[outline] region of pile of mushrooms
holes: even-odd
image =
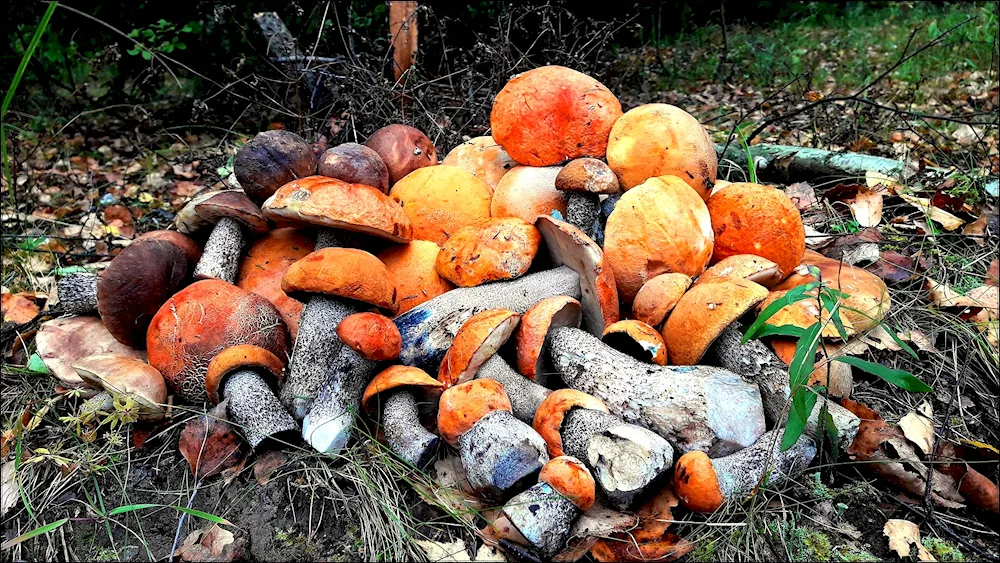
[[[177,216],[178,233],[145,234],[121,252],[98,277],[66,277],[59,284],[65,308],[80,315],[96,310],[117,341],[147,351],[149,361],[116,359],[95,356],[73,365],[89,384],[131,391],[118,372],[157,373],[177,402],[227,401],[229,416],[255,448],[301,438],[322,453],[342,452],[358,424],[371,423],[390,452],[420,470],[454,449],[474,491],[503,507],[508,542],[545,560],[565,549],[573,521],[596,502],[627,512],[671,484],[686,508],[705,512],[744,499],[760,486],[794,475],[812,462],[821,434],[817,416],[826,405],[837,426],[843,451],[854,438],[860,420],[837,404],[820,400],[799,442],[783,452],[777,447],[789,395],[787,342],[741,341],[741,327],[786,291],[815,279],[799,265],[817,265],[824,280],[850,294],[852,314],[842,313],[852,334],[863,332],[886,313],[890,301],[885,285],[871,274],[805,251],[803,226],[797,210],[778,189],[735,182],[715,190],[717,159],[707,132],[690,114],[667,104],[647,104],[624,113],[615,95],[591,76],[553,65],[514,76],[496,96],[490,118],[493,136],[478,137],[453,149],[439,164],[434,142],[415,128],[396,123],[374,132],[365,144],[343,143],[316,157],[306,140],[286,132],[261,132],[236,157],[236,177],[245,189],[199,193]],[[804,302],[783,309],[776,319],[803,327],[824,319]],[[143,395],[143,407],[161,417],[165,393]],[[89,406],[106,409],[109,396],[97,395]]]

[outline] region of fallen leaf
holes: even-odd
[[[884,326],[880,325],[876,325],[862,336],[867,344],[879,350],[899,351],[903,349],[892,337]]]
[[[103,220],[105,224],[105,231],[112,236],[120,236],[130,240],[134,236],[136,232],[134,224],[134,220],[129,210],[125,207],[121,205],[113,205],[106,208],[103,213]]]
[[[673,520],[672,509],[679,505],[679,500],[669,485],[662,488],[659,493],[640,507],[638,513],[640,520],[640,526],[630,532],[638,542],[659,540],[671,525]]]
[[[892,283],[900,283],[912,279],[917,275],[915,261],[913,258],[905,256],[894,251],[882,251],[875,262],[864,267],[870,272],[887,282]]]
[[[188,422],[181,433],[178,445],[178,449],[188,462],[193,475],[199,481],[220,473],[229,468],[237,466],[247,455],[246,443],[227,421],[225,399],[207,413]]]
[[[425,553],[429,562],[469,562],[474,561],[467,551],[465,542],[459,539],[449,543],[427,540],[413,540]]]
[[[881,223],[883,208],[883,195],[881,192],[865,188],[859,188],[858,193],[848,205],[855,219],[861,227],[874,227]]]
[[[909,330],[907,331],[897,333],[897,336],[902,340],[913,343],[919,350],[927,352],[937,352],[932,339],[922,332],[914,330]]]
[[[899,420],[898,424],[904,436],[920,448],[925,455],[929,455],[933,452],[934,442],[933,413],[931,403],[926,400],[917,407],[917,411],[908,413]]]
[[[866,185],[870,188],[875,188],[880,186],[886,189],[891,193],[895,195],[904,187],[897,179],[877,171],[866,171]]]
[[[991,263],[987,271],[985,283],[987,285],[995,287],[1000,286],[1000,259],[994,258]]]
[[[970,205],[966,204],[964,197],[957,197],[946,192],[942,188],[938,188],[930,199],[930,204],[935,207],[953,214],[958,213],[971,213],[972,209]]]
[[[591,549],[590,552],[598,562],[634,562],[657,561],[672,561],[692,551],[696,545],[672,533],[667,533],[662,540],[643,543],[637,543],[630,538],[599,539]]]
[[[919,527],[914,523],[900,519],[891,519],[886,522],[883,532],[888,539],[889,548],[893,550],[902,558],[910,558],[912,546],[916,546],[918,560],[930,562],[937,561],[931,553],[922,545],[920,538]]]
[[[47,369],[64,384],[71,387],[81,387],[82,381],[70,365],[82,358],[95,354],[112,353],[147,361],[145,351],[136,350],[122,344],[113,337],[99,318],[86,316],[48,320],[40,325],[35,341],[39,356]]]
[[[438,460],[434,464],[436,483],[442,487],[457,489],[466,493],[475,493],[475,489],[472,487],[467,478],[466,473],[459,456],[451,456]]]
[[[0,517],[5,516],[8,510],[15,506],[20,497],[14,460],[4,463],[0,469]]]
[[[811,185],[805,182],[798,182],[787,186],[784,190],[785,194],[789,197],[799,211],[804,211],[818,204],[819,202],[815,192]]]
[[[230,562],[242,557],[244,540],[236,541],[234,535],[217,524],[213,523],[203,528],[195,531],[188,535],[183,543],[174,553],[174,557],[179,557],[182,561],[195,562]]]
[[[937,306],[944,307],[983,308],[990,312],[994,319],[1000,317],[1000,290],[997,286],[985,285],[971,289],[963,295],[955,291],[945,284],[928,279],[925,285],[931,299]]]
[[[949,463],[939,464],[935,467],[940,471],[952,477],[959,485],[959,491],[969,503],[978,508],[995,513],[1000,514],[1000,488],[987,477],[962,460],[958,458],[959,450],[967,449],[945,442],[940,449],[941,459],[953,460]]]
[[[570,532],[570,538],[565,549],[554,557],[552,561],[567,562],[576,561],[586,555],[601,537],[609,537],[614,533],[628,530],[635,527],[637,523],[637,516],[617,511],[607,507],[598,500],[589,510],[580,515],[572,525]]]
[[[278,450],[272,450],[259,457],[254,465],[254,475],[258,484],[262,486],[266,485],[275,471],[288,460],[288,455]]]
[[[0,312],[3,322],[8,322],[20,325],[31,321],[38,316],[40,309],[36,299],[36,294],[32,292],[13,293],[4,293],[0,299]]]
[[[170,191],[176,195],[182,197],[192,197],[207,188],[205,186],[191,181],[183,180],[177,182],[173,188]]]
[[[830,234],[821,232],[811,225],[804,225],[805,233],[805,242],[807,247],[814,250],[822,247],[829,243],[834,238]]]
[[[869,247],[874,249],[874,257],[869,258],[869,261],[875,260],[879,257],[878,250],[878,244],[884,242],[885,239],[878,229],[872,228],[866,228],[859,232],[844,236],[840,236],[828,247],[822,251],[823,255],[836,260],[842,260],[847,261],[848,255],[861,247]],[[871,254],[870,249],[867,253]]]
[[[942,209],[933,206],[928,198],[921,198],[906,194],[899,194],[898,196],[908,203],[924,212],[931,220],[941,224],[944,229],[948,231],[952,231],[962,226],[965,221]]]
[[[951,135],[954,140],[962,145],[971,145],[977,143],[983,136],[982,131],[968,124],[962,124]]]

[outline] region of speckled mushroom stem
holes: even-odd
[[[108,391],[102,391],[89,398],[80,406],[79,413],[82,416],[88,416],[98,412],[109,412],[113,407],[113,396]]]
[[[552,488],[548,483],[539,482],[528,489],[514,496],[503,506],[503,512],[521,534],[538,552],[544,560],[549,560],[565,545],[570,534],[572,522],[581,514],[580,509],[571,501]]]
[[[542,299],[557,295],[581,298],[579,275],[567,266],[530,274],[510,281],[489,283],[473,287],[456,288],[425,302],[394,319],[402,337],[403,344],[399,359],[402,364],[419,367],[434,374],[462,324],[477,312],[492,308],[503,308],[522,314]]]
[[[740,323],[736,322],[725,329],[707,352],[706,357],[714,359],[723,367],[739,375],[746,381],[757,384],[761,393],[766,419],[773,428],[783,426],[788,400],[790,395],[789,376],[786,365],[763,343],[755,339],[741,345]],[[817,440],[824,434],[820,432],[819,416],[824,402],[838,432],[838,444],[841,451],[846,451],[853,441],[860,427],[860,418],[841,406],[820,396],[805,426],[804,433]]]
[[[59,301],[64,311],[74,315],[86,315],[97,311],[97,296],[98,274],[86,272],[67,274],[59,278],[57,282],[57,293]]]
[[[597,194],[585,192],[569,192],[568,194],[565,216],[565,221],[577,227],[589,237],[594,238],[595,230],[600,212],[600,199]]]
[[[425,467],[433,458],[440,443],[440,438],[426,429],[419,420],[417,401],[413,393],[405,390],[389,393],[382,408],[380,423],[388,445],[393,452],[410,464],[419,468]]]
[[[552,330],[549,352],[554,367],[568,386],[602,399],[611,412],[626,422],[643,426],[667,439],[683,453],[692,450],[705,451],[711,456],[722,456],[751,445],[765,432],[765,419],[758,386],[743,381],[739,376],[721,368],[706,366],[658,366],[641,362],[606,345],[588,333],[576,328],[565,327]]]
[[[366,386],[376,373],[377,364],[363,358],[351,348],[341,345],[323,367],[328,375],[321,383],[307,413],[304,418],[302,430],[303,438],[319,452],[333,455],[342,451],[350,437],[354,423],[360,409],[360,401]],[[331,339],[340,342],[336,335],[331,335]],[[300,338],[304,324],[300,326]]]
[[[615,507],[625,510],[631,506],[637,497],[656,484],[673,465],[673,447],[660,436],[642,427],[626,423],[614,415],[597,410],[578,408],[573,408],[566,415],[563,421],[560,434],[564,453],[582,460],[592,472],[598,487]]]
[[[812,439],[804,435],[788,450],[781,451],[781,431],[773,430],[766,433],[753,445],[728,456],[711,459],[723,496],[728,500],[740,501],[752,493],[758,486],[778,483],[802,471],[811,463],[816,453],[816,446]]]
[[[459,438],[459,452],[470,485],[479,492],[492,498],[503,499],[523,490],[535,482],[537,475],[549,458],[544,440],[532,427],[516,418],[507,410],[494,410],[484,416]]]
[[[228,400],[227,406],[231,421],[242,429],[249,444],[255,448],[268,438],[283,432],[297,432],[298,426],[296,422],[284,408],[272,390],[260,375],[251,369],[243,369],[230,374],[223,383],[222,395]]]
[[[519,374],[498,354],[495,354],[479,368],[476,378],[481,379],[486,378],[495,380],[502,385],[510,400],[512,407],[512,411],[515,417],[529,424],[533,421],[535,413],[540,403],[551,393],[549,389]]]
[[[240,222],[232,218],[226,217],[219,220],[213,228],[205,244],[202,255],[195,268],[194,273],[195,279],[217,279],[235,284],[240,261],[239,259],[246,239],[244,229]]]

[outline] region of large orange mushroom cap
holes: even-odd
[[[196,402],[207,398],[205,379],[208,363],[220,352],[235,345],[249,344],[261,347],[280,358],[288,357],[288,333],[276,308],[267,299],[220,280],[203,280],[190,285],[170,298],[154,316],[147,334],[147,352],[150,365],[160,371],[171,390],[186,400]]]
[[[661,365],[666,365],[668,359],[667,350],[662,337],[655,328],[644,322],[633,319],[628,319],[616,322],[606,327],[602,336],[602,342],[617,350],[627,354],[641,361]]]
[[[436,149],[433,143],[424,133],[417,129],[403,124],[392,124],[375,131],[364,144],[377,153],[388,169],[390,187],[414,170],[438,164]]]
[[[542,236],[534,226],[518,218],[508,217],[491,219],[484,227],[465,227],[450,236],[444,243],[436,259],[436,269],[441,276],[461,287],[470,287],[493,281],[516,278],[527,272],[538,251]]]
[[[476,375],[480,366],[496,353],[499,348],[507,341],[514,332],[521,317],[513,311],[502,309],[489,309],[473,315],[462,325],[445,355],[438,372],[438,380],[448,387],[466,382]]]
[[[676,304],[691,285],[692,281],[691,277],[681,273],[672,272],[658,275],[643,284],[632,303],[632,316],[636,319],[656,328],[660,327]]]
[[[393,321],[383,315],[370,312],[362,312],[347,316],[338,325],[336,331],[341,341],[364,358],[373,361],[384,361],[396,359],[400,354],[402,346],[401,334]]]
[[[459,167],[468,171],[488,184],[491,188],[495,188],[502,177],[517,164],[497,142],[490,136],[483,136],[473,138],[459,145],[450,151],[444,159],[441,164]]]
[[[789,198],[781,191],[771,187],[749,183],[733,183],[708,199],[708,208],[715,237],[715,249],[712,261],[718,262],[731,256],[741,254],[750,254],[768,259],[777,264],[783,278],[801,263],[805,247],[805,230],[798,210]]]
[[[206,389],[209,400],[213,403],[218,403],[221,398],[219,394],[220,388],[225,377],[234,371],[242,369],[252,369],[264,377],[273,388],[277,389],[283,379],[284,362],[278,357],[266,349],[252,345],[237,345],[226,349],[215,356],[208,365],[206,376]]]
[[[517,354],[516,361],[518,371],[524,376],[534,380],[542,374],[544,351],[550,331],[557,327],[579,327],[582,320],[582,310],[580,302],[568,296],[552,296],[536,303],[523,315],[515,337]]]
[[[649,178],[668,175],[676,176],[692,187],[703,200],[707,200],[716,178],[718,161],[714,145],[705,130],[695,118],[680,108],[667,104],[647,104],[632,109],[619,118],[611,130],[607,153],[608,164],[618,177],[623,188],[627,190],[643,183]]]
[[[390,191],[390,197],[401,205],[404,212],[413,225],[413,238],[431,241],[439,245],[461,228],[470,226],[481,227],[488,223],[493,189],[483,181],[467,171],[453,166],[439,165],[417,169],[395,183]]]
[[[622,115],[621,104],[611,91],[597,80],[580,72],[562,66],[543,66],[512,77],[495,98],[490,117],[492,135],[515,161],[529,166],[548,166],[582,156],[603,157],[607,149],[609,134],[615,121]]]
[[[401,365],[393,365],[378,373],[367,386],[362,397],[361,404],[363,409],[369,408],[370,400],[380,393],[394,389],[411,386],[428,390],[444,387],[441,383],[419,368]]]
[[[314,237],[302,231],[290,228],[282,228],[275,230],[254,242],[247,251],[241,263],[236,284],[240,288],[264,297],[273,303],[288,327],[292,340],[296,337],[303,304],[287,295],[281,288],[281,280],[288,267],[314,250],[315,242]]]
[[[609,412],[607,407],[602,400],[594,396],[572,389],[567,388],[557,390],[548,395],[538,406],[533,421],[533,427],[546,442],[550,456],[554,458],[564,455],[562,447],[561,430],[563,421],[567,413],[573,408],[584,408]]]
[[[698,512],[713,512],[724,504],[725,498],[719,484],[717,475],[710,459],[703,451],[693,451],[684,454],[677,462],[674,472],[673,487],[674,492],[688,509]]]
[[[397,313],[402,314],[426,301],[453,289],[455,286],[436,271],[436,260],[441,247],[433,242],[421,240],[414,240],[407,244],[391,246],[377,255],[392,275],[395,281],[399,306]]]
[[[441,394],[437,419],[439,435],[451,445],[457,447],[459,438],[488,413],[497,410],[512,411],[511,403],[502,385],[497,381],[490,379],[474,379],[449,388]]]
[[[580,460],[571,456],[561,456],[550,459],[543,467],[538,476],[539,482],[545,482],[552,486],[555,490],[575,504],[582,511],[587,511],[592,507],[596,499],[596,484],[590,472]]]
[[[331,247],[314,251],[290,266],[285,273],[281,282],[281,289],[290,295],[318,293],[352,299],[373,305],[391,312],[395,314],[397,308],[395,283],[387,268],[373,255],[365,251],[356,249]]]
[[[670,176],[649,179],[626,192],[615,206],[607,221],[604,251],[614,273],[620,298],[624,303],[631,303],[639,290],[647,281],[663,273],[678,272],[693,277],[703,273],[713,253],[713,236],[710,217],[705,203],[693,189],[678,178]]]
[[[516,217],[533,224],[538,215],[550,215],[554,211],[565,214],[569,195],[556,188],[555,180],[561,169],[560,167],[539,167],[519,166],[510,170],[498,183],[491,202],[491,213],[493,217]]]
[[[748,254],[738,254],[727,257],[710,267],[695,281],[695,285],[717,280],[721,278],[736,278],[749,280],[769,288],[781,283],[783,275],[777,264],[765,258]]]

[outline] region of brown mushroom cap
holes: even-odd
[[[830,360],[843,354],[841,350],[842,345],[830,343],[817,348],[815,363],[808,381],[808,385],[821,385],[827,387],[831,396],[841,398],[850,397],[853,387],[853,373],[850,365],[842,362]],[[784,337],[773,337],[769,339],[769,343],[779,359],[787,365],[791,364],[797,347],[798,339]]]
[[[180,233],[185,234],[193,233],[215,224],[223,218],[230,218],[236,220],[252,232],[263,233],[268,231],[268,223],[260,208],[241,190],[225,190],[204,192],[192,198],[176,216],[175,223]]]
[[[69,387],[81,387],[83,382],[76,371],[72,368],[72,364],[85,357],[100,354],[113,354],[136,358],[145,362],[146,355],[143,351],[134,349],[123,344],[113,337],[99,318],[87,316],[59,318],[46,321],[41,324],[35,338],[36,349],[44,364],[61,383]]]
[[[501,384],[491,379],[474,379],[449,388],[441,395],[437,417],[438,431],[441,437],[452,446],[457,447],[459,438],[489,412],[497,410],[512,411],[510,401]]]
[[[781,283],[783,275],[777,264],[766,258],[749,254],[737,254],[728,257],[716,263],[699,276],[695,282],[695,285],[723,278],[737,278],[749,280],[769,288]]]
[[[417,129],[406,125],[398,124],[392,124],[375,131],[364,144],[377,153],[388,168],[390,187],[408,174],[417,169],[438,164],[435,146],[426,135]]]
[[[314,251],[291,265],[282,277],[281,289],[294,298],[299,295],[318,293],[351,299],[379,307],[395,314],[397,308],[395,282],[386,267],[373,255],[363,250],[331,247]]]
[[[482,227],[490,220],[490,202],[493,195],[492,187],[465,170],[453,166],[439,165],[419,169],[405,176],[392,187],[389,196],[401,205],[404,212],[413,226],[413,238],[432,241],[440,245],[452,234],[464,227]]]
[[[164,230],[157,230],[147,232],[137,237],[133,243],[147,239],[167,241],[177,246],[183,250],[192,263],[197,263],[202,254],[202,248],[191,238],[176,231]]]
[[[414,240],[406,244],[391,246],[377,255],[392,275],[396,285],[399,315],[426,301],[453,289],[454,285],[439,275],[436,268],[436,261],[440,248],[433,242],[421,240]]]
[[[718,161],[714,145],[705,130],[695,118],[683,110],[672,105],[656,103],[639,106],[627,112],[613,125],[608,142],[607,161],[618,177],[622,187],[627,190],[641,184],[650,178],[669,175],[678,177],[692,187],[703,200],[707,200],[716,177]]]
[[[259,133],[239,150],[234,160],[234,171],[238,181],[251,199],[259,203],[267,199],[281,186],[293,180],[313,175],[316,169],[317,160],[312,146],[303,138],[293,133],[282,130],[271,130]]]
[[[723,330],[768,295],[767,289],[753,282],[740,279],[720,279],[715,282],[694,286],[682,296],[665,323],[662,332],[671,362],[676,365],[695,365]]]
[[[486,225],[481,227],[465,227],[452,234],[444,243],[436,259],[436,269],[441,276],[461,287],[470,287],[493,281],[516,278],[527,272],[538,251],[542,236],[534,226],[518,218],[491,218]]]
[[[502,177],[517,164],[491,136],[482,136],[473,138],[457,146],[448,153],[441,164],[454,166],[464,169],[482,180],[494,189]]]
[[[383,361],[392,360],[398,357],[402,347],[402,339],[398,329],[391,319],[377,313],[363,312],[350,315],[343,319],[338,325],[336,331],[341,341],[364,358],[373,361]]]
[[[377,152],[366,146],[355,143],[345,143],[326,150],[319,158],[318,175],[338,179],[347,183],[367,185],[378,189],[383,193],[387,193],[389,188],[389,174],[388,169]]]
[[[368,234],[395,242],[408,242],[412,237],[412,224],[399,206],[376,188],[360,184],[350,184],[340,180],[319,176],[312,176],[284,184],[263,205],[264,214],[274,220],[281,220],[295,225],[331,228]]]
[[[583,408],[610,412],[603,401],[595,396],[572,389],[567,388],[557,390],[548,395],[539,405],[533,420],[533,427],[546,442],[550,456],[554,458],[564,455],[562,447],[561,430],[565,415],[573,408]]]
[[[541,301],[534,305],[523,315],[515,337],[517,356],[517,368],[521,374],[533,380],[543,372],[545,347],[550,330],[559,327],[579,327],[582,319],[582,312],[580,302],[568,296],[552,296]]]
[[[659,365],[666,365],[668,359],[666,347],[662,337],[658,331],[649,324],[633,319],[619,321],[605,328],[602,338],[602,342],[617,350],[629,355],[643,362],[651,363]]]
[[[79,359],[72,366],[82,380],[96,388],[101,388],[114,394],[131,396],[141,407],[140,415],[144,418],[161,419],[164,413],[161,405],[167,401],[167,390],[163,376],[154,368],[145,362],[135,358],[116,354],[98,354]]]
[[[144,348],[147,330],[152,319],[162,304],[189,282],[194,265],[183,249],[168,241],[155,239],[136,241],[123,249],[111,262],[98,278],[97,291],[98,311],[106,327],[117,340],[133,348]]]
[[[205,378],[206,390],[209,400],[216,405],[221,399],[220,390],[224,389],[223,382],[228,375],[237,370],[253,370],[267,381],[273,389],[277,389],[283,379],[284,362],[277,356],[266,349],[253,345],[235,345],[220,352],[209,362]]]
[[[560,456],[551,459],[544,465],[539,474],[538,480],[549,484],[558,492],[572,502],[582,511],[587,511],[592,507],[596,499],[596,484],[590,472],[580,459],[570,456]]]
[[[501,309],[489,309],[474,315],[463,324],[456,335],[451,346],[446,353],[439,369],[438,378],[447,388],[466,382],[474,377],[482,364],[495,354],[500,347],[509,339],[518,325],[521,316],[512,311]]]
[[[367,386],[362,396],[361,403],[363,409],[368,409],[371,399],[383,392],[409,386],[427,389],[438,389],[444,385],[419,368],[401,365],[393,365],[378,373]]]
[[[655,327],[660,327],[679,300],[692,284],[692,279],[685,274],[673,272],[658,275],[644,283],[637,293],[632,304],[632,316],[636,319]]]
[[[309,233],[291,228],[282,228],[272,231],[252,244],[247,251],[241,263],[236,284],[240,288],[264,297],[274,304],[288,328],[292,339],[296,338],[303,304],[287,295],[281,288],[281,279],[290,266],[313,251],[316,239]]]
[[[698,512],[713,512],[723,504],[725,499],[718,481],[717,475],[710,458],[704,452],[698,451],[686,452],[677,462],[674,471],[673,488],[678,497],[688,509]]]
[[[554,210],[565,215],[568,198],[567,194],[556,189],[555,180],[562,168],[553,166],[545,167],[517,166],[508,171],[498,183],[492,198],[490,209],[492,217],[518,217],[532,224],[538,215],[550,215]]]
[[[705,203],[691,187],[680,179],[670,175],[649,179],[624,193],[608,218],[605,233],[604,252],[614,273],[620,298],[624,303],[631,303],[638,291],[646,281],[663,273],[678,272],[693,277],[703,273],[713,253],[713,235],[709,213]]]
[[[561,191],[603,194],[613,194],[621,191],[618,179],[608,165],[599,159],[591,158],[579,158],[568,162],[560,171],[555,180],[556,188]]]

